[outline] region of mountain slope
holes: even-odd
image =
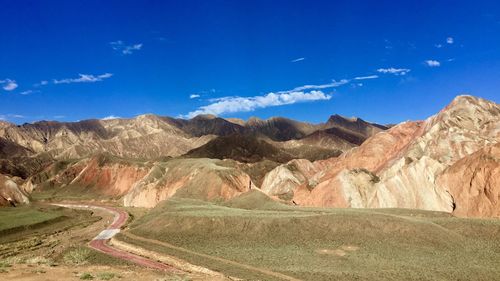
[[[262,140],[260,140],[253,136],[233,135],[228,136],[219,137],[198,148],[193,149],[184,155],[185,157],[194,158],[230,159],[245,163],[253,163],[265,160],[270,160],[276,162],[285,162],[290,161],[293,157],[292,155]]]
[[[453,197],[458,198],[463,191],[449,188],[436,182],[445,169],[465,157],[485,147],[498,143],[500,139],[500,107],[496,103],[469,96],[459,96],[440,112],[423,122],[408,122],[393,127],[387,131],[379,133],[370,138],[359,147],[352,149],[340,157],[314,163],[321,171],[307,179],[314,181],[314,187],[300,182],[293,186],[294,195],[293,200],[301,205],[344,207],[391,207],[414,208],[445,211],[449,212],[453,211]],[[279,182],[263,181],[271,186],[280,186]],[[485,215],[495,215],[495,211],[487,211]],[[477,204],[475,208],[481,208],[483,203]],[[483,214],[476,209],[476,213]],[[472,200],[468,198],[461,201]]]

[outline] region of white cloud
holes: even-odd
[[[275,106],[287,105],[296,103],[331,99],[331,95],[321,91],[322,89],[335,88],[349,83],[355,80],[366,80],[379,78],[378,74],[377,75],[361,76],[351,79],[333,80],[329,83],[314,85],[305,85],[289,90],[273,92],[260,96],[247,97],[231,96],[219,98],[214,98],[209,100],[210,104],[200,107],[196,110],[180,116],[182,118],[192,118],[201,114],[207,114],[220,115],[228,113],[243,112],[253,111],[257,109]],[[403,75],[410,71],[409,69],[390,69],[387,71],[399,75]],[[352,85],[360,87],[364,84],[356,82],[357,83]],[[193,93],[190,98],[197,95]]]
[[[305,102],[321,100],[329,100],[332,95],[325,94],[321,91],[314,90],[309,92],[296,91],[272,93],[272,92],[262,96],[244,97],[227,97],[219,98],[209,105],[203,106],[194,111],[188,113],[188,114],[180,117],[185,118],[192,118],[201,114],[206,114],[221,115],[226,113],[245,112],[253,111],[257,109],[275,106],[287,105],[301,102]]]
[[[449,44],[453,44],[454,42],[454,38],[453,37],[449,37],[446,39],[446,43]]]
[[[5,80],[0,80],[0,84],[4,90],[9,91],[15,90],[18,86],[18,85],[15,80],[7,79],[3,79]]]
[[[79,74],[79,78],[69,78],[58,80],[54,79],[53,82],[55,84],[60,84],[81,83],[92,83],[102,81],[113,76],[113,74],[109,73],[105,73],[105,74],[94,76],[96,75],[83,74]]]
[[[284,93],[297,92],[307,90],[316,90],[321,89],[338,87],[342,85],[346,84],[350,82],[350,80],[344,79],[343,79],[339,81],[334,80],[333,79],[331,83],[316,85],[306,85],[297,87],[291,90],[277,92],[280,93]]]
[[[192,94],[188,97],[191,99],[199,98],[201,96],[198,94]]]
[[[109,115],[111,116],[107,116],[101,119],[102,120],[108,120],[117,119],[121,118],[121,117],[113,115]]]
[[[441,48],[444,46],[441,44],[436,44],[435,47],[437,48]]]
[[[27,95],[35,93],[39,93],[41,91],[35,90],[27,90],[19,93],[22,95]]]
[[[381,68],[377,69],[377,72],[387,74],[387,73],[397,75],[405,75],[412,70],[408,69],[402,68],[396,68],[390,67],[392,68]]]
[[[111,45],[112,49],[123,54],[123,55],[127,55],[131,54],[135,51],[141,50],[144,44],[140,43],[130,45],[126,45],[123,41],[119,40],[118,41],[110,42],[109,44]]]
[[[290,61],[293,63],[305,60],[305,59],[306,58],[303,57],[299,58],[292,60]]]
[[[377,75],[369,75],[371,76],[367,76],[355,77],[354,80],[363,80],[372,79],[376,79],[380,77]]]
[[[439,61],[435,60],[427,60],[424,62],[428,65],[426,66],[433,67],[438,67],[442,64]]]

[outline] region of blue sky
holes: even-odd
[[[500,102],[500,1],[206,1],[0,1],[0,25],[1,29],[0,54],[0,119],[18,123],[46,120],[72,121],[110,116],[131,117],[145,113],[189,117],[199,113],[215,113],[221,116],[238,118],[282,116],[313,122],[322,122],[335,113],[347,116],[357,116],[373,122],[392,123],[425,118],[437,112],[458,94],[467,93]]]

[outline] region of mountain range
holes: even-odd
[[[42,121],[30,124],[17,125],[0,121],[0,205],[28,203],[32,192],[49,192],[54,195],[72,192],[79,194],[93,193],[122,201],[125,206],[153,207],[159,202],[173,196],[212,200],[228,200],[253,188],[276,200],[293,205],[365,208],[412,208],[450,212],[459,216],[500,217],[500,146],[500,108],[497,103],[472,96],[458,96],[447,106],[435,115],[423,121],[409,121],[389,126],[367,122],[359,118],[348,118],[333,114],[325,123],[312,124],[279,117],[264,120],[256,118],[245,120],[203,115],[188,120],[152,115],[142,115],[131,119],[87,120],[76,122]]]

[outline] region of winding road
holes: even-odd
[[[128,212],[113,207],[101,205],[77,204],[51,204],[58,206],[68,208],[101,210],[112,214],[114,218],[112,223],[89,242],[88,246],[96,250],[119,259],[131,262],[146,267],[158,270],[181,273],[185,271],[164,263],[138,255],[122,250],[116,248],[109,244],[110,239],[117,234],[126,223],[129,217]],[[123,233],[127,236],[134,239],[154,244],[158,246],[170,248],[190,254],[213,260],[219,262],[256,272],[276,278],[291,281],[301,281],[299,279],[277,272],[244,264],[214,256],[196,252],[163,242],[133,235],[132,233]]]
[[[112,214],[114,218],[113,222],[104,230],[89,242],[89,247],[106,254],[123,260],[129,261],[142,266],[159,270],[168,271],[179,271],[179,270],[169,265],[121,250],[114,248],[109,245],[109,240],[118,233],[127,221],[129,216],[127,212],[119,209],[107,206],[88,205],[78,204],[52,204],[54,205],[67,208],[80,208],[101,210]]]

